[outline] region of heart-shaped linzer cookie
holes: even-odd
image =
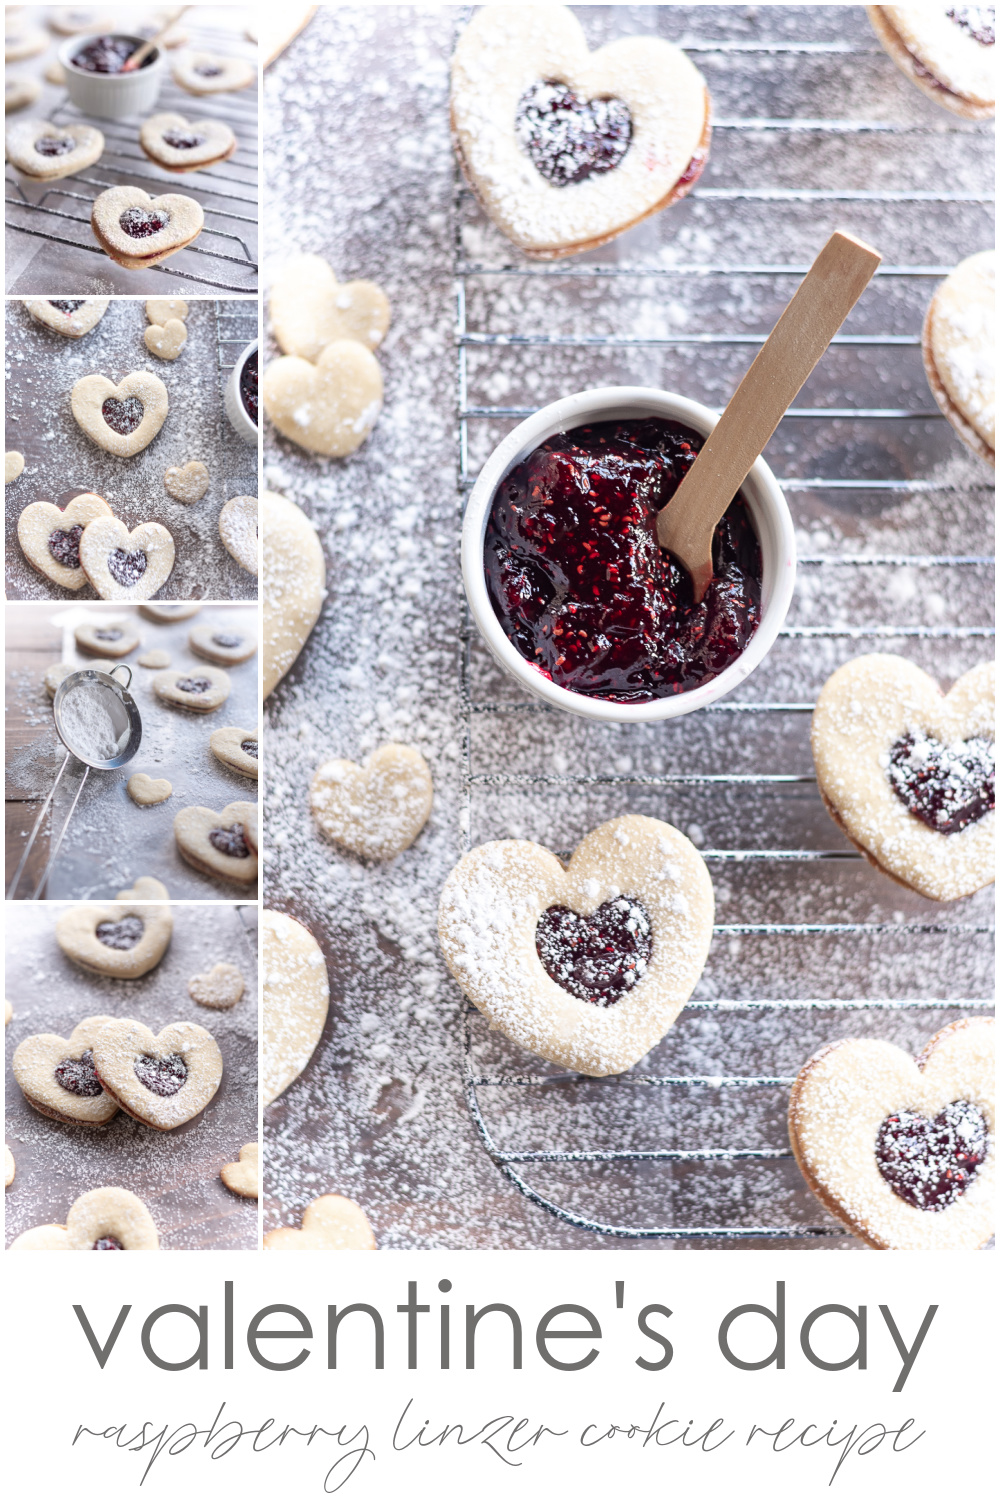
[[[27,506],[20,514],[17,525],[18,541],[27,560],[36,570],[61,587],[75,591],[85,586],[88,580],[80,561],[80,543],[84,528],[98,516],[112,516],[110,508],[100,496],[88,493],[76,497],[62,510],[49,502],[39,501]]]
[[[173,69],[174,81],[189,93],[199,95],[240,90],[253,84],[256,78],[256,69],[244,59],[208,53],[189,53],[179,58]]]
[[[586,836],[565,868],[551,852],[529,841],[502,841],[482,845],[464,856],[446,881],[439,903],[439,939],[450,970],[469,999],[512,1041],[552,1062],[595,1077],[625,1072],[659,1042],[684,1006],[703,970],[712,934],[714,899],[708,870],[694,846],[671,825],[644,816],[625,815],[599,827]],[[590,918],[585,927],[573,918]]]
[[[69,1249],[73,1251],[122,1250],[151,1252],[159,1250],[159,1239],[155,1224],[146,1206],[135,1194],[119,1187],[105,1187],[92,1190],[78,1198],[68,1211],[66,1228]]]
[[[327,1194],[312,1201],[304,1210],[301,1230],[281,1226],[264,1235],[263,1248],[270,1251],[373,1251],[377,1248],[374,1235],[364,1211],[353,1201],[339,1195]]]
[[[170,669],[156,674],[152,681],[153,691],[161,701],[199,713],[212,712],[221,706],[227,699],[231,690],[231,682],[227,673],[219,667],[200,667],[193,669]]]
[[[242,973],[232,964],[221,962],[215,964],[207,974],[195,974],[188,982],[188,993],[197,1004],[214,1009],[228,1009],[238,1003],[244,994],[245,982]]]
[[[109,516],[94,520],[87,526],[80,540],[80,558],[82,566],[95,590],[103,600],[133,601],[149,599],[165,583],[173,568],[175,557],[174,539],[165,527],[155,522],[144,523],[131,532],[116,518]]]
[[[110,297],[77,299],[55,299],[35,298],[25,299],[24,305],[33,320],[66,337],[80,338],[93,329],[103,317],[110,302]]]
[[[255,577],[258,573],[258,505],[257,496],[235,496],[223,506],[219,516],[219,528],[220,538],[226,549],[239,565]]]
[[[169,406],[167,389],[159,378],[146,370],[128,374],[118,385],[103,375],[87,376],[76,382],[71,392],[71,407],[74,418],[89,439],[103,449],[119,457],[132,457],[146,447],[160,431],[168,414]]]
[[[212,752],[221,763],[256,781],[259,777],[259,744],[257,731],[231,727],[226,727],[213,732],[209,739]]]
[[[62,912],[56,922],[56,940],[63,953],[80,967],[99,974],[126,979],[139,978],[157,965],[168,947],[172,933],[172,918],[169,906],[134,904],[120,896],[115,904],[78,904]]]
[[[248,660],[256,653],[257,643],[254,635],[241,632],[237,627],[217,626],[197,626],[189,633],[188,644],[193,654],[205,660],[224,665],[238,665]]]
[[[74,638],[78,648],[86,654],[102,657],[120,658],[129,654],[140,644],[140,636],[129,619],[91,618],[74,629]]]
[[[382,406],[383,386],[379,365],[370,351],[357,341],[340,339],[325,346],[314,364],[297,356],[283,356],[271,362],[265,370],[261,390],[266,413],[278,431],[309,452],[341,458],[355,451],[367,438],[374,427]]]
[[[179,357],[187,341],[187,330],[185,325],[180,319],[169,319],[165,325],[149,324],[144,331],[144,342],[151,353],[162,360],[173,361]]]
[[[142,124],[139,137],[140,146],[147,156],[164,169],[176,173],[194,171],[216,164],[232,156],[237,146],[236,136],[228,125],[220,121],[208,120],[191,121],[177,113],[167,112],[152,116]]]
[[[166,470],[164,476],[164,486],[168,494],[174,499],[185,504],[193,504],[200,500],[209,489],[210,481],[208,469],[201,461],[193,460],[180,467],[171,467]]]
[[[260,1162],[259,1143],[253,1142],[241,1147],[238,1162],[228,1163],[223,1166],[220,1173],[221,1180],[232,1191],[243,1198],[258,1199],[260,1189]]]
[[[272,1102],[299,1076],[310,1060],[323,1032],[329,1006],[329,985],[325,958],[310,931],[283,913],[265,910],[261,918],[261,951],[263,982],[263,1048],[261,1094],[264,1105]]]
[[[99,130],[84,124],[55,125],[39,120],[19,120],[6,129],[6,156],[15,169],[25,176],[37,181],[53,181],[70,176],[93,165],[104,152],[104,137]]]
[[[326,593],[325,561],[315,530],[305,515],[293,501],[266,491],[262,497],[263,559],[263,698],[267,698],[295,662],[318,618]]]
[[[314,774],[310,788],[310,806],[320,828],[335,842],[368,859],[389,860],[411,846],[429,818],[434,794],[430,768],[420,751],[410,746],[389,743],[371,754],[361,765],[342,759],[323,763]]]
[[[19,1044],[12,1059],[13,1074],[27,1101],[40,1113],[61,1122],[90,1126],[102,1126],[118,1112],[117,1102],[104,1091],[96,1075],[93,1060],[93,1047],[98,1032],[113,1018],[106,1016],[98,1016],[79,1022],[68,1039],[48,1033],[28,1037]]]
[[[168,779],[153,779],[145,773],[137,772],[130,777],[127,783],[127,792],[132,801],[139,806],[148,806],[157,805],[169,799],[173,790],[172,785]]]
[[[830,813],[861,852],[894,879],[933,900],[953,900],[973,893],[994,880],[994,666],[987,662],[965,674],[945,696],[931,677],[902,657],[874,654],[855,659],[837,670],[821,690],[812,719],[812,747],[819,787]]]
[[[174,832],[179,853],[190,865],[204,873],[247,884],[257,880],[258,862],[248,835],[248,824],[256,819],[256,806],[245,801],[227,805],[220,814],[203,807],[188,807],[177,813],[174,820]]]
[[[133,1018],[111,1021],[96,1036],[93,1050],[95,1071],[104,1088],[129,1115],[158,1130],[171,1130],[194,1118],[207,1106],[219,1088],[223,1070],[222,1054],[210,1032],[194,1023],[180,1022],[167,1026],[157,1034]]]
[[[974,1249],[987,1242],[993,1231],[995,1076],[994,1021],[980,1018],[957,1021],[934,1036],[917,1061],[888,1042],[868,1038],[838,1042],[821,1050],[803,1067],[792,1089],[789,1112],[790,1141],[806,1182],[829,1209],[872,1247],[912,1250]]]
[[[200,204],[185,195],[167,194],[153,198],[138,187],[123,185],[107,189],[95,199],[91,213],[91,228],[101,248],[113,259],[125,268],[136,269],[158,264],[190,243],[200,234],[204,224],[204,215]]]
[[[272,282],[269,300],[272,330],[283,353],[315,361],[325,346],[337,340],[354,339],[373,351],[381,342],[389,326],[391,305],[381,287],[370,281],[354,281],[340,284],[328,262],[318,255],[296,255],[284,264]]]
[[[451,69],[451,116],[453,132],[463,169],[487,213],[516,246],[545,258],[591,250],[683,196],[698,179],[707,158],[710,141],[709,98],[704,79],[680,48],[656,36],[622,38],[590,54],[581,26],[570,10],[563,6],[495,5],[480,8],[457,42]]]

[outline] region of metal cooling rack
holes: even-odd
[[[256,299],[216,299],[214,305],[216,324],[216,339],[220,394],[224,394],[229,376],[244,348],[259,336],[258,305]]]
[[[205,226],[195,241],[181,252],[183,271],[175,265],[176,256],[147,269],[222,291],[249,293],[256,290],[256,281],[233,279],[236,270],[257,273],[256,244],[258,217],[258,119],[256,86],[233,94],[194,96],[179,88],[167,75],[157,102],[157,112],[173,111],[221,121],[233,128],[239,143],[232,157],[211,167],[187,174],[168,173],[148,159],[137,142],[143,116],[117,122],[84,115],[66,97],[48,116],[53,124],[88,124],[103,132],[106,147],[98,162],[82,172],[49,184],[36,184],[20,177],[7,165],[5,199],[7,229],[106,258],[90,228],[90,212],[95,198],[107,188],[125,183],[141,187],[154,196],[165,190],[184,192],[196,198],[204,209]],[[223,50],[233,47],[231,34],[205,32],[197,36],[198,46]]]
[[[663,1149],[504,1150],[485,1118],[478,1091],[483,1088],[545,1090],[568,1084],[603,1090],[660,1089],[688,1094],[698,1090],[790,1090],[793,1076],[669,1076],[632,1072],[599,1080],[572,1073],[477,1070],[472,1048],[482,1032],[482,1016],[469,1002],[464,1003],[465,1097],[486,1152],[509,1181],[532,1202],[571,1226],[622,1239],[788,1240],[845,1237],[849,1232],[834,1222],[782,1225],[672,1227],[603,1222],[556,1201],[527,1182],[522,1169],[533,1165],[746,1162],[787,1162],[794,1157],[786,1142],[747,1150],[724,1144],[691,1150]],[[470,404],[468,351],[472,349],[557,348],[645,348],[679,344],[760,346],[768,334],[674,334],[655,337],[560,334],[555,328],[488,335],[468,329],[467,290],[472,278],[568,278],[596,282],[605,278],[801,277],[808,264],[682,264],[674,266],[512,263],[491,266],[464,257],[463,214],[474,198],[456,170],[454,229],[458,419],[458,486],[464,497],[476,482],[469,460],[469,423],[479,421],[521,420],[538,407]],[[528,699],[512,702],[473,701],[471,647],[477,636],[466,605],[461,624],[463,823],[466,849],[471,847],[474,801],[479,788],[816,784],[814,775],[773,773],[659,774],[548,774],[474,770],[473,721],[478,716],[554,715],[556,710]],[[691,999],[686,1011],[831,1012],[951,1010],[958,1014],[992,1010],[992,997],[893,998],[873,996],[859,999]],[[906,205],[993,202],[992,195],[956,192],[695,187],[690,197],[703,200],[756,200],[780,204],[829,201]],[[860,937],[989,934],[991,926],[975,923],[820,922],[716,924],[713,936]],[[839,135],[942,135],[950,127],[846,119],[714,119],[713,132],[758,131]],[[992,626],[873,625],[785,627],[781,637],[792,640],[992,639]],[[912,567],[979,570],[993,566],[993,556],[936,554],[826,555],[799,557],[800,569]],[[832,490],[929,494],[954,490],[992,492],[991,484],[905,479],[778,478],[785,493]],[[863,857],[855,849],[730,849],[701,849],[710,867],[754,862],[765,870],[778,864],[859,863]],[[869,423],[905,419],[946,420],[928,398],[921,407],[795,407],[786,415],[819,423],[842,419]],[[689,52],[768,55],[879,52],[845,43],[745,42],[683,43]],[[762,716],[811,714],[813,702],[724,702],[703,710],[708,714]],[[920,346],[920,333],[838,335],[832,343],[884,349]],[[880,266],[878,277],[918,279],[930,283],[949,274],[953,265],[904,264]],[[965,133],[957,121],[950,133]]]

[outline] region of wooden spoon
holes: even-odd
[[[787,410],[882,261],[878,251],[850,235],[836,231],[824,246],[736,391],[675,494],[657,516],[658,543],[678,558],[692,576],[695,602],[700,602],[714,575],[712,546],[715,528]]]
[[[126,61],[120,71],[124,73],[134,71],[140,67],[146,58],[168,32],[173,28],[189,6],[182,6],[175,11],[156,34],[140,46]]]

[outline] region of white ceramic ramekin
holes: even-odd
[[[483,468],[468,500],[462,535],[462,572],[469,604],[480,633],[499,664],[536,697],[567,712],[592,719],[625,723],[669,720],[707,706],[735,688],[751,674],[773,645],[786,615],[793,594],[795,571],[795,534],[785,498],[768,465],[758,458],[742,487],[760,543],[763,567],[761,622],[743,654],[712,681],[679,694],[640,703],[621,703],[575,693],[553,683],[519,653],[505,634],[489,599],[484,570],[484,540],[494,495],[507,474],[550,435],[594,422],[653,417],[679,422],[707,436],[717,423],[719,413],[675,394],[644,387],[609,387],[579,393],[545,406],[517,426],[495,449]]]
[[[247,444],[256,447],[258,442],[258,428],[251,420],[243,404],[240,388],[240,380],[245,362],[258,348],[258,341],[255,340],[244,348],[235,364],[225,387],[224,404],[227,417],[236,434]]]
[[[59,48],[58,59],[64,70],[66,88],[73,104],[85,114],[104,119],[116,120],[150,112],[156,104],[165,71],[163,49],[156,49],[149,64],[129,73],[109,74],[92,73],[76,66],[71,59],[98,36],[110,34],[141,45],[144,39],[122,32],[70,36]]]

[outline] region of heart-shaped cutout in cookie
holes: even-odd
[[[257,496],[235,496],[223,506],[219,518],[219,532],[223,545],[240,567],[256,577],[258,573],[258,505]]]
[[[71,407],[74,418],[87,437],[99,447],[119,457],[131,457],[144,449],[160,431],[168,414],[169,404],[167,389],[160,379],[147,370],[128,374],[118,385],[103,375],[87,376],[76,382],[71,393]]]
[[[272,282],[269,299],[272,330],[283,353],[315,361],[328,343],[353,338],[373,351],[381,342],[389,326],[390,308],[388,299],[377,283],[361,280],[339,284],[329,263],[319,255],[295,255],[282,266]]]
[[[25,300],[24,306],[34,321],[66,337],[80,338],[93,329],[103,317],[110,302],[110,298],[60,299],[30,298]]]
[[[132,1018],[111,1021],[96,1035],[93,1051],[95,1071],[105,1091],[113,1096],[124,1111],[143,1123],[161,1131],[174,1129],[201,1113],[217,1092],[223,1073],[222,1055],[210,1031],[191,1022],[177,1022],[156,1033]]]
[[[185,325],[180,319],[169,319],[165,325],[149,324],[144,331],[144,342],[151,353],[163,360],[172,361],[178,358],[187,342],[187,330]]]
[[[227,1188],[243,1198],[258,1199],[260,1189],[260,1161],[259,1144],[255,1142],[241,1147],[238,1162],[228,1163],[223,1166],[220,1172],[221,1179]]]
[[[153,198],[138,187],[123,185],[107,189],[95,199],[91,213],[91,228],[101,248],[113,259],[125,268],[136,269],[158,264],[192,242],[200,233],[204,225],[204,214],[200,204],[185,195],[167,194]]]
[[[264,1105],[272,1102],[298,1077],[310,1060],[322,1034],[329,1006],[329,981],[323,952],[309,930],[283,913],[265,910],[261,917],[261,954],[263,981],[262,1029],[263,1045],[261,1095]]]
[[[326,573],[323,553],[314,528],[299,507],[284,497],[266,491],[262,497],[263,557],[263,695],[266,699],[292,666],[316,623],[326,594]]]
[[[34,120],[19,120],[6,129],[6,157],[18,172],[29,178],[39,181],[55,181],[72,175],[93,165],[104,152],[104,137],[99,130],[84,124],[53,125],[47,122]]]
[[[164,475],[164,486],[168,494],[174,499],[184,504],[193,504],[200,500],[208,490],[210,483],[208,468],[200,461],[193,460],[180,467],[175,466],[167,469]]]
[[[140,146],[147,156],[165,170],[177,173],[195,171],[228,159],[236,151],[237,139],[231,128],[222,121],[208,120],[190,121],[184,116],[170,111],[149,117],[143,124],[139,136]]]
[[[887,1042],[868,1038],[842,1041],[822,1049],[803,1067],[792,1089],[789,1112],[790,1141],[806,1181],[829,1210],[874,1248],[921,1250],[974,1249],[988,1241],[993,1231],[995,1064],[994,1021],[980,1018],[957,1021],[937,1034],[917,1059]]]
[[[92,1190],[80,1196],[69,1209],[66,1225],[40,1225],[19,1235],[7,1248],[15,1250],[69,1250],[73,1251],[116,1250],[154,1252],[159,1250],[159,1239],[155,1224],[146,1206],[135,1194],[118,1187],[107,1187]]]
[[[28,1103],[43,1115],[61,1122],[89,1126],[102,1126],[118,1112],[117,1102],[104,1091],[96,1074],[93,1058],[94,1042],[102,1027],[114,1018],[98,1016],[79,1022],[68,1039],[49,1033],[28,1037],[19,1044],[12,1059],[13,1074]]]
[[[821,690],[813,717],[812,747],[819,788],[833,817],[861,852],[892,878],[934,900],[955,900],[994,881],[994,785],[993,781],[994,667],[988,662],[963,675],[946,696],[929,676],[902,657],[874,654],[855,659],[837,670]]]
[[[240,1001],[244,993],[245,983],[242,973],[235,965],[219,961],[205,974],[196,974],[188,980],[188,993],[196,1003],[211,1009],[229,1009]]]
[[[269,363],[260,388],[266,413],[276,429],[305,450],[325,456],[343,457],[355,451],[369,437],[382,407],[383,386],[380,368],[372,353],[357,341],[340,339],[325,346],[314,364],[297,356],[285,355]]]
[[[231,690],[231,681],[227,673],[219,667],[200,667],[194,670],[173,668],[157,673],[152,680],[153,689],[158,699],[166,703],[184,708],[197,713],[206,713],[214,711],[226,701]]]
[[[684,1006],[703,970],[712,936],[714,900],[708,869],[695,847],[671,825],[643,816],[626,814],[588,833],[565,868],[551,852],[529,841],[501,841],[480,846],[464,856],[446,881],[439,903],[438,936],[450,971],[473,1004],[514,1043],[553,1062],[596,1077],[625,1072],[659,1042]],[[588,952],[574,961],[572,914],[588,919]],[[594,949],[603,946],[615,952],[598,966],[593,962]]]
[[[462,167],[489,216],[516,245],[533,254],[552,258],[595,248],[683,196],[699,179],[710,145],[709,97],[703,78],[680,48],[656,36],[622,38],[590,54],[580,23],[567,7],[486,5],[477,12],[457,43],[451,67],[451,122]]]
[[[258,863],[248,832],[248,825],[256,820],[256,806],[245,801],[227,805],[220,814],[203,807],[189,807],[178,812],[174,820],[174,831],[179,854],[193,867],[206,874],[232,880],[241,884],[249,884],[257,879]]]
[[[164,778],[155,779],[142,772],[136,772],[127,781],[127,792],[132,801],[139,806],[150,806],[157,805],[169,799],[173,790],[171,782]]]
[[[88,580],[80,560],[80,543],[84,529],[97,517],[113,515],[110,508],[100,496],[88,493],[76,497],[62,510],[49,502],[39,501],[29,505],[20,513],[17,525],[18,541],[27,560],[36,570],[61,587],[75,591],[85,586]]]
[[[173,568],[175,557],[174,539],[165,527],[155,522],[144,523],[131,532],[116,518],[110,516],[95,519],[85,529],[80,541],[80,560],[89,580],[102,600],[133,601],[149,599],[165,583]]]
[[[113,904],[78,904],[62,912],[56,922],[56,940],[64,954],[81,967],[96,973],[124,979],[134,979],[148,972],[159,963],[169,944],[172,933],[172,918],[169,906],[133,904],[120,898]]]
[[[327,1194],[312,1201],[304,1210],[301,1230],[281,1226],[264,1235],[263,1248],[272,1251],[372,1251],[377,1248],[374,1235],[364,1211],[353,1201],[339,1195]]]
[[[430,816],[434,790],[429,766],[420,751],[410,746],[389,743],[371,754],[361,765],[343,759],[323,763],[314,774],[310,788],[310,806],[320,828],[334,841],[367,859],[390,860],[411,846]]]

